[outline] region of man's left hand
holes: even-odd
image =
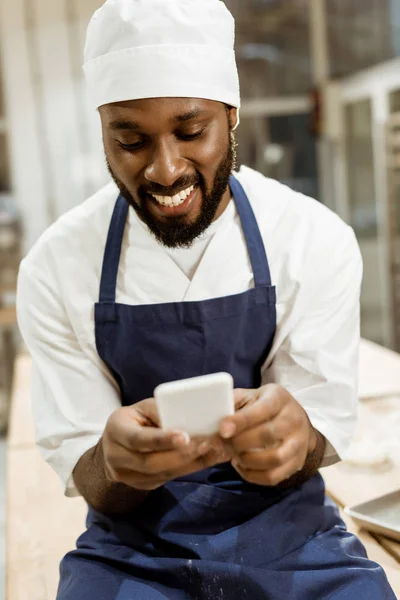
[[[280,386],[272,384],[253,390],[235,390],[236,412],[234,416],[224,419],[221,425],[220,436],[230,444],[234,458],[232,464],[242,478],[251,483],[267,486],[276,486],[304,469],[308,456],[315,451],[317,443],[317,433],[312,426],[305,411],[289,392]]]

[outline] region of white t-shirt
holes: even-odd
[[[176,249],[166,248],[166,252],[191,281],[192,280],[203,257],[209,245],[215,234],[220,227],[223,227],[226,222],[235,218],[235,206],[232,198],[231,201],[222,215],[216,220],[210,226],[192,245],[189,252],[185,249],[178,248]],[[146,227],[143,222],[142,225]]]
[[[321,204],[243,166],[237,177],[244,187],[255,214],[266,249],[273,283],[277,291],[277,329],[271,353],[262,369],[262,383],[279,382],[301,403],[313,424],[328,440],[324,465],[335,463],[349,445],[356,421],[359,328],[359,299],[362,274],[362,259],[353,231],[337,216]],[[19,276],[18,313],[20,328],[33,359],[32,401],[37,443],[44,457],[60,476],[69,495],[77,495],[71,474],[80,457],[99,441],[109,416],[120,406],[119,388],[95,349],[94,305],[98,300],[101,269],[108,230],[118,191],[113,182],[93,197],[58,220],[41,238],[22,263]],[[200,262],[192,278],[191,269],[200,257],[189,249],[173,257],[154,238],[131,209],[123,241],[117,288],[117,302],[134,305],[202,300],[241,293],[254,286],[253,275],[239,217],[232,201],[221,221],[216,223],[211,236],[201,251]]]

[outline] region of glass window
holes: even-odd
[[[326,0],[331,73],[333,77],[347,75],[395,57],[400,55],[400,0]]]
[[[310,57],[308,0],[224,0],[236,19],[236,50],[243,98],[247,99],[270,96],[295,95],[307,93],[312,86]]]
[[[316,198],[318,197],[318,183],[315,139],[310,135],[311,116],[307,114],[294,115],[267,117],[266,116],[248,117],[243,118],[237,132],[239,164],[245,164],[259,171],[267,176],[278,180],[288,185],[293,189]]]

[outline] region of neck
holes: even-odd
[[[232,194],[229,185],[228,186],[223,196],[213,221],[216,221],[225,211],[229,204],[232,197]]]

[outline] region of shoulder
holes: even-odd
[[[362,265],[362,260],[358,244],[353,231],[340,217],[318,201],[297,192],[282,184],[248,168],[243,167],[237,175],[247,194],[255,214],[266,249],[273,277],[277,285],[280,298],[283,302],[297,294],[299,290],[314,291],[323,283],[339,276],[347,277],[348,281],[353,280],[358,283]]]
[[[236,176],[243,186],[248,196],[258,222],[263,237],[267,244],[275,243],[281,250],[290,248],[299,250],[306,254],[323,252],[328,254],[336,251],[348,243],[357,246],[353,230],[335,213],[318,201],[293,190],[287,186],[282,184],[246,167],[242,168]]]
[[[72,267],[79,270],[94,261],[102,260],[106,238],[112,214],[118,194],[118,190],[114,184],[110,183],[80,205],[63,215],[45,231],[29,252],[22,262],[22,267],[29,272],[49,272],[53,270],[60,274],[70,271]]]
[[[318,201],[293,190],[287,186],[247,167],[242,167],[236,176],[243,186],[246,192],[261,227],[276,231],[280,228],[302,231],[308,234],[312,233],[317,237],[324,238],[327,233],[336,234],[349,233],[349,226],[335,213]]]

